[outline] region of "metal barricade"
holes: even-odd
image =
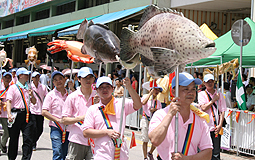
[[[237,155],[240,153],[244,153],[246,154],[255,156],[255,138],[254,134],[255,130],[254,125],[255,127],[255,120],[248,124],[247,123],[251,121],[253,113],[254,115],[255,113],[251,112],[246,113],[242,110],[232,109],[228,108],[225,114],[225,118],[228,115],[229,111],[232,111],[231,115],[227,118],[226,119],[228,124],[227,125],[226,128],[229,129],[230,134],[229,145],[229,149],[228,147],[221,148],[225,150],[236,151]],[[237,124],[236,116],[239,111],[240,113],[238,120]],[[225,136],[224,133],[223,136]]]

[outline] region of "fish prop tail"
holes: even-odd
[[[132,59],[135,55],[135,51],[131,49],[134,47],[132,47],[132,43],[130,42],[133,42],[134,38],[135,32],[127,28],[124,28],[122,31],[121,35],[120,48],[121,46],[120,59],[124,61],[128,61]]]

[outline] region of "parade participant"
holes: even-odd
[[[153,145],[157,147],[157,150],[160,156],[163,160],[167,160],[174,159],[172,160],[183,159],[200,159],[207,160],[211,159],[212,147],[212,143],[210,137],[210,133],[206,121],[190,109],[191,105],[195,98],[196,94],[196,89],[195,85],[198,85],[202,83],[202,81],[198,79],[194,79],[193,76],[184,72],[179,74],[179,97],[175,97],[170,104],[165,108],[157,111],[153,116],[150,122],[149,129],[149,137]],[[178,152],[174,154],[175,140],[175,115],[178,114]],[[172,81],[172,86],[174,96],[175,94],[175,85],[176,87],[175,76]],[[201,152],[197,153],[197,148],[199,148]]]
[[[88,138],[84,138],[83,133],[81,126],[83,123],[85,116],[86,112],[91,105],[93,105],[94,101],[95,101],[94,97],[96,96],[96,91],[91,88],[92,85],[95,79],[92,69],[88,67],[84,67],[79,70],[78,75],[78,79],[81,84],[81,87],[79,88],[74,92],[68,96],[63,107],[62,111],[63,123],[66,125],[71,125],[70,128],[69,138],[68,153],[66,159],[69,160],[79,160],[84,159],[88,160],[93,159],[93,155],[91,149],[91,148],[88,143]]]
[[[144,159],[148,160],[147,159],[147,154],[150,160],[154,160],[153,156],[152,154],[156,147],[153,144],[151,147],[150,151],[147,153],[147,148],[149,140],[148,132],[149,130],[149,124],[151,117],[154,113],[156,111],[159,109],[162,109],[162,106],[160,102],[157,98],[158,94],[164,90],[160,87],[155,87],[151,89],[150,90],[149,94],[144,95],[141,99],[143,110],[143,116],[140,122],[141,132],[142,133],[143,149]],[[151,100],[151,96],[153,96],[152,98]]]
[[[122,97],[124,93],[124,89],[121,85],[121,80],[120,79],[116,79],[115,81],[116,87],[114,89],[114,95],[113,93],[114,97],[118,98]]]
[[[18,69],[14,68],[11,70],[12,78],[11,84],[16,84],[16,83],[18,80],[16,73],[16,70]]]
[[[95,150],[94,159],[100,159],[111,160],[114,158],[115,152],[116,140],[120,137],[121,133],[119,133],[120,119],[121,119],[122,101],[124,99],[116,99],[112,96],[113,88],[112,82],[110,78],[105,76],[98,78],[96,85],[96,89],[100,99],[100,102],[90,107],[87,112],[85,118],[83,126],[83,133],[85,137],[93,138],[95,143]],[[127,123],[126,122],[126,116],[136,111],[142,107],[141,101],[139,96],[132,87],[129,78],[124,78],[123,82],[129,92],[131,99],[125,99],[125,106],[124,111],[123,124]],[[124,140],[123,139],[122,144],[120,151],[120,160],[128,160],[128,149]],[[125,125],[122,125],[122,134],[124,131]]]
[[[168,105],[170,103],[169,98],[170,89],[169,88],[169,79],[168,75],[165,75],[164,78],[161,78],[157,80],[157,82],[158,86],[162,87],[163,91],[162,89],[162,92],[159,93],[157,97],[158,97],[157,99],[161,102],[162,108],[165,108],[167,104]]]
[[[29,109],[31,103],[34,104],[36,103],[36,99],[31,89],[28,89],[28,85],[27,82],[29,78],[30,71],[22,67],[17,70],[18,81],[17,81],[15,85],[11,85],[8,90],[6,98],[7,100],[7,112],[9,124],[10,124],[9,129],[9,135],[10,137],[8,149],[8,156],[9,160],[15,160],[17,156],[20,131],[22,131],[23,140],[22,151],[22,155],[23,153],[22,159],[31,159],[32,152],[33,134],[33,120],[31,119],[31,115]]]
[[[68,137],[69,133],[67,129],[66,131],[66,127],[62,122],[62,109],[64,105],[64,103],[68,95],[68,93],[64,86],[65,82],[65,80],[64,75],[60,72],[55,70],[52,74],[52,80],[55,87],[54,89],[47,94],[43,103],[42,110],[42,115],[50,120],[49,124],[51,131],[50,130],[50,135],[52,143],[53,155],[53,160],[64,160],[67,154],[68,144]]]
[[[6,100],[6,94],[9,88],[9,85],[12,79],[12,74],[8,72],[5,72],[3,75],[3,83],[1,87],[1,91],[0,98],[1,99],[0,104],[1,108],[0,115],[0,122],[4,131],[1,140],[1,145],[0,147],[3,153],[7,153],[7,146],[6,148],[7,141],[9,137],[8,126],[7,122],[8,118],[7,117]]]
[[[32,75],[32,79],[31,88],[33,91],[36,99],[36,103],[35,105],[31,104],[30,110],[31,112],[31,116],[33,116],[34,123],[34,127],[33,148],[34,152],[36,149],[36,144],[41,135],[43,131],[44,118],[42,115],[42,109],[43,101],[48,92],[46,86],[39,83],[40,77],[40,73],[38,72],[34,72]]]
[[[219,133],[222,128],[222,126],[226,109],[226,103],[222,93],[217,93],[217,91],[214,87],[214,77],[212,74],[208,74],[204,76],[204,84],[206,88],[206,90],[198,93],[198,101],[201,106],[202,111],[204,111],[209,114],[210,118],[210,121],[208,125],[209,127],[211,138],[213,143],[213,147],[212,160],[220,160],[220,148],[221,136]],[[218,111],[217,113],[217,109],[218,107]]]
[[[247,99],[246,106],[249,111],[254,111],[255,107],[255,95],[253,93],[253,85],[252,84],[248,84],[246,87]]]

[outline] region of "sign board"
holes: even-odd
[[[231,31],[231,35],[233,40],[236,45],[241,46],[241,40],[242,42],[242,46],[243,46],[247,45],[250,41],[251,37],[252,34],[251,29],[249,25],[246,21],[242,20],[237,20],[232,26]],[[242,36],[242,38],[243,36],[242,41],[240,37],[241,37],[241,32],[243,32]],[[241,28],[242,22],[243,24],[242,30]]]

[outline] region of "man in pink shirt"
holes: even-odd
[[[129,78],[124,78],[123,82],[129,92],[132,99],[125,99],[125,105],[123,113],[124,113],[123,119],[123,123],[120,134],[119,131],[120,122],[121,118],[122,102],[123,99],[117,98],[112,97],[113,89],[112,80],[108,77],[103,76],[103,77],[98,78],[96,85],[97,94],[98,94],[100,98],[100,102],[90,107],[87,111],[84,122],[83,127],[83,133],[85,137],[89,138],[93,138],[95,143],[95,150],[94,159],[99,159],[110,160],[114,159],[115,151],[120,150],[120,160],[128,160],[128,149],[124,140],[121,136],[122,144],[121,148],[116,147],[116,140],[120,138],[121,133],[123,135],[125,127],[126,116],[134,112],[142,107],[141,101],[139,96],[136,92],[132,87]]]
[[[220,148],[221,136],[219,133],[222,128],[224,117],[225,112],[227,108],[226,107],[226,103],[224,97],[222,93],[217,93],[217,91],[214,87],[214,77],[212,74],[208,74],[204,76],[204,84],[207,90],[199,92],[198,97],[198,101],[201,106],[202,111],[204,111],[209,114],[210,120],[209,124],[208,124],[213,144],[213,147],[212,160],[220,160]],[[217,109],[218,107],[218,111],[217,113]]]
[[[20,131],[22,131],[23,140],[22,151],[22,155],[23,153],[22,159],[31,159],[32,154],[33,132],[33,120],[31,119],[31,115],[29,109],[30,103],[36,104],[36,99],[31,89],[28,89],[28,85],[27,82],[29,78],[30,71],[26,71],[28,70],[24,68],[19,68],[17,71],[18,80],[15,85],[11,85],[8,90],[6,98],[7,100],[7,112],[9,124],[10,124],[9,129],[9,134],[10,138],[8,150],[8,156],[9,160],[15,160],[17,156],[18,148],[18,144]]]
[[[62,119],[62,109],[64,105],[66,99],[68,95],[68,93],[64,86],[65,82],[65,80],[64,76],[61,72],[57,71],[56,71],[52,73],[52,80],[55,87],[54,89],[47,94],[44,100],[42,108],[42,115],[50,120],[49,125],[51,129],[50,134],[51,139],[52,143],[53,155],[53,160],[64,160],[67,154],[68,144],[69,143],[68,139],[69,131],[65,132],[67,127],[63,124]],[[65,134],[66,132],[66,136],[64,136]]]
[[[196,89],[195,85],[199,85],[203,82],[199,79],[194,79],[193,76],[188,73],[183,72],[179,74],[179,97],[175,97],[170,104],[166,108],[156,111],[152,118],[150,122],[149,129],[149,137],[153,145],[157,146],[157,150],[160,156],[163,160],[167,160],[174,159],[172,160],[185,159],[197,159],[210,160],[212,152],[212,143],[210,137],[210,133],[206,121],[202,119],[191,110],[190,109],[190,105],[195,99],[196,93]],[[174,154],[175,140],[175,115],[178,114],[178,152]],[[175,76],[172,81],[172,85],[173,93],[175,93]],[[201,151],[198,153],[197,149],[198,147]]]
[[[42,107],[43,101],[48,92],[46,86],[39,83],[40,77],[40,73],[38,72],[33,72],[32,75],[32,79],[31,88],[33,91],[36,99],[36,103],[34,106],[32,103],[30,108],[31,114],[32,118],[33,116],[34,124],[34,130],[33,145],[33,149],[35,152],[36,148],[36,144],[41,135],[43,131],[43,128],[44,118],[42,115]]]
[[[1,107],[0,114],[0,122],[4,131],[2,136],[1,143],[0,147],[3,153],[6,153],[7,151],[7,149],[6,144],[9,137],[8,126],[7,122],[8,118],[7,117],[6,102],[6,98],[7,92],[9,88],[9,85],[12,79],[12,77],[11,73],[7,72],[6,71],[3,75],[3,82],[1,87],[0,96],[1,101],[0,102]]]
[[[86,112],[90,106],[94,104],[94,98],[96,95],[96,91],[91,88],[92,84],[94,83],[95,79],[92,69],[88,67],[84,67],[79,70],[78,75],[78,81],[80,82],[81,86],[80,88],[77,88],[77,90],[68,96],[63,107],[62,111],[63,123],[70,126],[68,152],[66,159],[71,160],[80,160],[84,159],[88,160],[93,159],[93,155],[91,149],[91,148],[88,143],[88,138],[84,138],[83,133],[81,126],[83,123],[85,116]]]
[[[156,147],[152,145],[152,146],[149,152],[147,153],[147,148],[149,140],[148,132],[149,130],[149,123],[152,116],[158,109],[162,109],[162,106],[160,101],[158,100],[157,99],[158,94],[164,90],[160,87],[155,87],[151,89],[150,90],[149,94],[144,95],[141,99],[143,110],[143,116],[140,122],[141,132],[142,133],[143,149],[144,159],[147,160],[147,154],[150,160],[154,160],[153,156],[152,154]],[[151,82],[147,82],[142,86],[146,86],[146,83],[150,83]],[[145,89],[146,89],[146,87],[142,87]],[[152,96],[154,97],[151,97]]]
[[[18,80],[16,73],[16,68],[13,68],[11,71],[12,76],[12,80],[11,84],[16,84],[16,83]]]

